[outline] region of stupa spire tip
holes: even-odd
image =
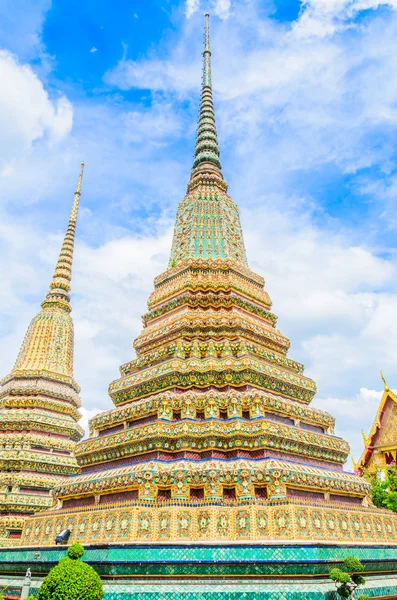
[[[82,162],[74,196],[67,229],[54,273],[46,298],[42,304],[43,309],[54,305],[69,312],[71,311],[69,293],[72,274],[72,267],[74,247],[75,233],[83,175],[85,163]]]
[[[222,177],[221,172],[221,165],[219,157],[220,153],[218,143],[212,95],[211,54],[210,45],[209,22],[209,13],[205,12],[205,18],[202,83],[200,113],[199,112],[198,129],[192,175],[205,169],[215,170]]]

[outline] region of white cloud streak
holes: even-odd
[[[39,78],[33,72],[30,66],[20,64],[15,56],[4,50],[0,50],[0,127],[2,134],[2,142],[0,146],[0,176],[9,176],[12,169],[13,160],[25,152],[30,150],[34,142],[44,139],[48,144],[53,145],[59,142],[71,131],[73,119],[73,109],[71,104],[65,96],[60,96],[56,101],[51,101]]]

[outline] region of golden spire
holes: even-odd
[[[71,311],[69,291],[72,273],[72,266],[74,246],[76,224],[78,212],[84,166],[81,162],[81,167],[70,215],[68,226],[50,287],[49,291],[42,305],[43,308],[56,307],[63,309],[67,312]]]
[[[380,372],[381,376],[381,377],[383,381],[384,387],[384,391],[389,393],[390,389],[387,383],[381,368]]]
[[[42,309],[31,321],[13,369],[9,377],[25,377],[33,374],[36,376],[52,374],[56,379],[60,376],[65,380],[73,382],[73,323],[69,314],[71,310],[69,293],[70,287],[76,223],[80,197],[84,164],[82,162],[67,229],[51,284],[45,300],[42,304]]]

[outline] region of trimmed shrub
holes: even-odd
[[[83,546],[79,543],[75,543],[68,548],[67,552],[67,556],[71,559],[77,560],[83,556],[85,551]]]
[[[49,573],[45,578],[40,588],[37,600],[102,600],[103,596],[103,590],[102,583],[99,576],[93,568],[85,563],[75,559],[66,557],[61,559],[57,565],[51,569]]]
[[[348,556],[343,560],[345,570],[350,573],[356,572],[360,572],[364,571],[364,568],[362,564],[358,558],[354,556]]]
[[[343,569],[335,568],[332,569],[329,574],[330,579],[335,582],[336,590],[336,594],[341,598],[348,599],[352,598],[356,589],[361,585],[365,585],[365,579],[359,573],[364,571],[364,567],[357,557],[353,556],[347,556],[343,562]],[[356,600],[367,600],[367,596],[363,595]]]

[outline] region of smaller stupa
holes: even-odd
[[[25,517],[53,504],[51,489],[69,476],[81,472],[73,453],[75,445],[82,437],[84,432],[77,422],[81,417],[78,409],[81,405],[79,394],[80,389],[73,377],[74,328],[71,317],[70,290],[75,233],[84,167],[82,163],[67,229],[51,284],[40,311],[31,321],[13,369],[0,383],[0,544],[4,545],[20,537]]]

